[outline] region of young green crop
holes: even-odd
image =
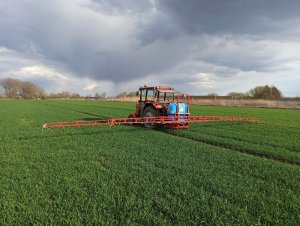
[[[182,131],[170,131],[170,133],[209,144],[215,146],[223,147],[233,151],[237,151],[260,156],[276,160],[290,163],[300,165],[300,142],[299,138],[300,130],[300,115],[299,111],[295,110],[269,109],[259,109],[228,107],[215,107],[213,112],[213,107],[193,107],[191,112],[195,115],[233,115],[245,117],[256,117],[260,120],[260,124],[246,123],[219,123],[197,124],[193,124],[189,130]],[[286,115],[289,115],[288,121]]]
[[[148,130],[138,126],[91,127],[42,130],[41,125],[45,122],[114,117],[127,117],[134,108],[134,104],[87,101],[0,101],[0,224],[6,225],[29,224],[85,224],[121,225],[144,224],[158,225],[173,224],[218,224],[241,225],[266,224],[297,225],[300,221],[299,217],[300,195],[300,173],[299,166],[271,158],[277,148],[290,160],[290,152],[298,153],[299,142],[295,133],[300,128],[293,124],[292,118],[285,124],[281,123],[280,118],[285,118],[289,111],[276,111],[265,109],[249,109],[248,117],[267,113],[276,115],[269,118],[261,118],[262,124],[239,124],[225,123],[192,125],[189,130],[174,131],[170,130]],[[192,114],[197,115],[232,115],[233,108],[209,107],[192,107]],[[263,158],[251,152],[245,153],[237,148],[248,144],[258,147],[268,147],[267,156]],[[239,117],[248,109],[234,108]],[[292,142],[282,142],[288,138]],[[232,141],[231,147],[225,146]],[[294,115],[296,122],[299,116]],[[210,141],[218,142],[219,146]]]

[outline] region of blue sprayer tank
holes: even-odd
[[[175,119],[174,117],[176,113],[177,109],[177,104],[178,106],[178,111],[179,115],[184,115],[188,114],[188,104],[184,102],[178,102],[180,103],[173,102],[168,105],[167,111],[167,115],[169,118],[174,120]],[[186,121],[186,117],[182,116],[180,116],[180,121]]]

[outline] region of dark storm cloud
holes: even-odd
[[[172,16],[175,23],[180,25],[181,29],[189,33],[221,33],[244,34],[254,34],[256,35],[261,33],[266,34],[270,32],[275,32],[277,27],[273,27],[275,22],[289,20],[295,17],[299,18],[300,1],[296,0],[230,0],[226,1],[218,0],[187,0],[189,1],[175,0],[171,1],[167,0],[160,0],[158,3],[158,7],[167,14]]]
[[[145,22],[144,21],[140,21],[137,26],[141,28],[136,35],[137,39],[141,41],[141,45],[147,45],[154,42],[158,40],[167,40],[174,39],[179,36],[181,35],[181,31],[177,25],[174,21],[172,17],[166,14],[160,12],[156,12],[155,16],[149,21]]]

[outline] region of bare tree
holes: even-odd
[[[106,98],[106,92],[102,92],[101,94],[101,98],[104,98],[102,99]]]
[[[106,92],[102,92],[101,95],[98,91],[97,93],[96,91],[95,98],[99,99],[103,99],[106,98]]]
[[[207,96],[211,97],[215,99],[217,99],[218,95],[217,93],[213,92],[210,93],[209,92]]]
[[[37,88],[33,83],[29,82],[22,82],[21,85],[20,90],[20,94],[23,99],[27,99],[36,98]]]
[[[0,83],[4,90],[5,95],[10,98],[16,98],[19,94],[19,93],[21,82],[20,80],[14,79],[7,77],[9,78],[2,79],[0,82]]]
[[[249,94],[248,93],[238,92],[231,92],[226,95],[229,96],[233,99],[245,99],[249,98]]]
[[[42,87],[38,87],[38,92],[37,93],[39,98],[44,99],[47,97],[47,93],[46,92]]]
[[[270,86],[266,85],[267,86],[258,86],[253,89],[252,88],[249,92],[252,97],[258,99],[279,99],[283,97],[280,91],[277,87],[273,86]]]
[[[118,98],[125,97],[128,95],[127,92],[123,92],[119,93],[116,97]]]

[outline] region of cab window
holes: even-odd
[[[160,92],[159,95],[159,101],[162,102],[173,102],[174,100],[174,93],[164,92]]]
[[[146,91],[144,88],[142,91],[141,89],[140,95],[140,99],[141,101],[145,101],[146,95]]]
[[[155,91],[153,90],[148,90],[147,96],[147,100],[151,101],[155,101],[156,97],[155,99]]]

